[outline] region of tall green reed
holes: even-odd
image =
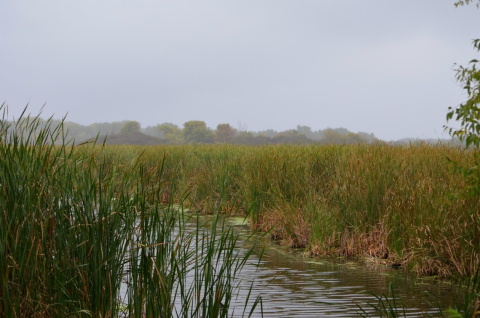
[[[388,294],[383,293],[379,296],[372,293],[373,297],[376,299],[377,303],[369,303],[368,305],[372,308],[374,313],[376,314],[375,317],[398,318],[403,317],[407,317],[406,311],[402,301],[397,299],[395,296],[392,284],[390,282],[388,290]],[[362,306],[358,305],[360,310],[359,315],[364,318],[371,317],[371,313],[367,312]]]
[[[6,105],[2,105],[3,117],[0,123],[0,263],[0,316],[5,317],[63,317],[74,316],[117,317],[121,316],[136,317],[154,316],[169,317],[225,317],[228,313],[231,296],[238,291],[234,278],[250,254],[236,253],[237,237],[228,227],[217,233],[217,224],[205,230],[198,220],[189,220],[182,208],[174,208],[172,200],[165,201],[164,193],[168,188],[173,192],[173,182],[165,177],[164,160],[160,159],[147,167],[138,156],[126,164],[103,154],[103,148],[88,143],[80,145],[67,141],[62,125],[51,127],[51,119],[40,125],[39,117],[21,116],[15,121],[7,121]],[[199,294],[200,287],[205,289]]]
[[[466,164],[474,159],[472,152],[453,147],[421,145],[407,147],[377,144],[373,145],[285,145],[263,146],[200,145],[140,147],[136,146],[107,146],[102,155],[117,159],[122,162],[129,162],[143,152],[141,161],[146,167],[153,166],[166,153],[165,173],[181,176],[174,182],[178,190],[176,200],[181,200],[180,194],[188,190],[191,194],[184,203],[197,211],[212,211],[218,204],[221,191],[219,180],[228,175],[221,207],[224,213],[250,213],[253,228],[271,231],[272,236],[292,246],[305,247],[314,255],[334,253],[346,256],[365,255],[386,263],[402,264],[420,274],[448,276],[453,274],[466,275],[475,272],[479,261],[477,248],[480,244],[479,201],[472,198],[464,199],[449,195],[464,186],[465,180],[454,172],[446,157]],[[240,201],[244,207],[234,210]]]
[[[437,313],[425,313],[425,316],[431,317],[456,318],[473,318],[480,317],[480,272],[478,269],[476,274],[458,279],[458,292],[452,294],[451,304],[441,304],[434,299],[429,302],[433,308],[437,308]],[[370,293],[376,301],[375,303],[369,303],[366,305],[372,309],[367,311],[365,305],[358,305],[359,309],[359,315],[363,317],[385,317],[389,318],[402,317],[407,317],[407,313],[402,301],[395,295],[392,283],[389,283],[388,294],[383,293],[379,296],[373,293]]]

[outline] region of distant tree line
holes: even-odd
[[[209,128],[204,121],[194,120],[183,123],[183,128],[171,123],[164,123],[153,126],[149,126],[142,129],[137,121],[122,122],[123,125],[120,130],[116,129],[114,133],[107,137],[107,143],[120,143],[153,144],[156,140],[158,144],[170,144],[174,145],[183,144],[213,144],[218,143],[259,145],[266,144],[280,144],[284,143],[299,144],[352,144],[371,143],[376,140],[375,135],[361,132],[357,133],[351,132],[344,128],[328,128],[323,130],[313,131],[310,127],[304,126],[297,126],[297,129],[293,129],[282,131],[276,131],[271,129],[257,132],[237,129],[226,123],[220,124],[214,129]],[[105,127],[108,131],[112,132],[115,130]],[[99,133],[103,137],[103,130]],[[67,128],[70,123],[65,123]],[[142,142],[142,134],[144,142]]]
[[[328,128],[321,130],[313,131],[310,127],[298,125],[296,129],[281,131],[270,129],[256,132],[233,128],[229,123],[220,124],[214,129],[209,128],[204,121],[194,120],[183,123],[183,128],[169,122],[143,128],[138,121],[121,121],[98,123],[83,125],[69,121],[63,121],[63,127],[68,139],[74,140],[76,144],[97,138],[100,143],[104,141],[108,144],[133,144],[146,145],[169,144],[173,145],[190,144],[243,144],[254,145],[291,143],[289,144],[360,144],[382,142],[371,133],[359,132],[355,133],[349,131],[345,128]],[[462,145],[458,138],[449,140],[425,140],[404,138],[390,143],[396,145],[405,145],[423,143],[432,144],[441,143],[453,145]],[[51,127],[57,127],[62,120],[52,120]],[[40,127],[45,124],[46,120],[40,120]]]

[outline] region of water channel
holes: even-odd
[[[363,263],[350,261],[340,258],[309,258],[302,255],[303,251],[279,246],[269,242],[265,247],[262,259],[258,261],[261,249],[250,258],[250,262],[245,266],[241,274],[243,288],[248,289],[253,279],[253,296],[261,295],[263,302],[263,317],[359,317],[358,303],[368,312],[374,313],[366,304],[379,302],[367,291],[377,294],[388,293],[390,282],[393,287],[397,301],[402,299],[407,317],[439,316],[436,302],[449,305],[452,301],[452,294],[457,288],[446,282],[427,278],[415,278],[408,275],[402,270],[390,268],[380,265],[367,265]],[[237,221],[232,223],[237,230],[246,235],[249,233],[249,227],[241,224]],[[239,304],[243,302],[245,295],[241,293],[238,297]],[[252,317],[262,317],[258,310]]]
[[[416,278],[402,270],[378,265],[370,265],[360,262],[331,257],[327,258],[311,258],[303,256],[303,250],[279,246],[264,237],[238,276],[240,291],[230,305],[230,317],[248,317],[248,313],[244,314],[243,310],[246,298],[250,298],[250,305],[257,296],[261,296],[263,316],[259,305],[251,317],[360,317],[359,305],[373,317],[377,317],[367,303],[377,304],[379,302],[369,292],[379,295],[389,293],[389,285],[392,284],[398,304],[402,307],[398,302],[403,301],[407,317],[439,317],[437,302],[447,307],[452,302],[453,294],[459,289],[446,281],[429,278]],[[226,222],[233,227],[240,237],[239,246],[246,242],[241,239],[249,237],[251,233],[249,225],[244,223],[242,218],[225,218]],[[122,288],[122,295],[126,292],[125,284]],[[252,285],[251,295],[248,292]]]

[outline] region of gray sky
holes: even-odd
[[[466,99],[466,95],[454,80],[453,63],[466,64],[480,54],[472,50],[471,39],[480,38],[480,11],[473,6],[454,9],[454,0],[408,0],[396,1],[374,0],[313,1],[305,0],[204,0],[200,1],[156,0],[7,1],[0,2],[0,100],[8,103],[11,116],[18,116],[26,104],[30,103],[29,111],[35,115],[45,102],[44,116],[54,114],[57,119],[68,112],[67,119],[84,124],[108,121],[135,120],[146,126],[169,121],[180,125],[189,120],[203,120],[214,129],[219,122],[245,126],[250,130],[276,129],[281,130],[294,128],[300,123],[316,130],[328,127],[344,127],[352,131],[365,131],[387,140],[408,137],[433,138],[442,137],[447,109]]]

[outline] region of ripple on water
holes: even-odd
[[[300,253],[283,249],[267,248],[262,261],[258,262],[254,253],[251,261],[240,274],[241,284],[245,287],[250,287],[252,277],[254,281],[251,299],[258,295],[262,297],[264,317],[359,317],[359,311],[358,304],[363,304],[362,307],[368,312],[372,310],[365,303],[376,303],[376,299],[365,291],[371,291],[377,294],[388,293],[388,286],[392,281],[398,299],[403,299],[406,308],[405,312],[408,317],[423,317],[427,312],[436,317],[437,310],[429,305],[430,299],[424,298],[422,292],[426,290],[442,302],[442,296],[448,303],[451,287],[445,284],[427,284],[420,286],[415,284],[415,280],[401,271],[381,267],[370,269],[358,264],[350,262],[345,266],[340,259],[326,259],[319,262],[313,262],[308,259],[302,258]],[[246,299],[242,291],[236,300],[239,304]],[[256,312],[252,317],[261,317],[260,313]]]
[[[365,303],[376,303],[376,299],[366,291],[371,291],[378,295],[382,293],[388,294],[389,283],[393,284],[397,299],[401,299],[405,304],[407,317],[422,317],[429,312],[433,317],[438,316],[437,310],[430,305],[432,298],[426,298],[423,291],[427,291],[441,303],[449,304],[451,300],[452,287],[446,284],[428,282],[417,284],[418,280],[409,277],[402,271],[389,268],[377,267],[368,267],[349,262],[343,262],[338,259],[311,259],[302,257],[300,251],[278,248],[265,248],[262,261],[257,260],[262,251],[257,254],[253,253],[250,259],[245,265],[237,279],[241,290],[232,301],[230,309],[230,317],[243,317],[243,305],[248,296],[251,303],[258,296],[262,296],[263,317],[358,317],[359,309],[357,305],[361,304],[368,313],[372,311]],[[251,317],[262,317],[258,309]],[[252,285],[251,295],[247,292]],[[244,315],[248,316],[249,308]]]

